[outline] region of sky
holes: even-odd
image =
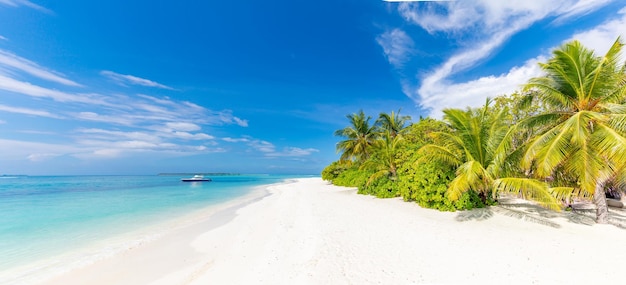
[[[98,1],[0,0],[0,174],[56,175],[89,174],[153,174],[165,172],[219,172],[297,174],[319,174],[324,167],[339,157],[333,132],[348,125],[346,115],[363,110],[374,119],[382,112],[399,111],[415,120],[428,116],[439,118],[443,109],[482,105],[487,97],[513,93],[530,78],[542,75],[538,64],[549,58],[552,50],[575,38],[602,55],[620,35],[626,40],[626,0],[534,0],[516,1],[484,0],[430,1],[334,0],[304,1],[300,0],[180,1]]]

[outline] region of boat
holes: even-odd
[[[213,181],[209,178],[206,178],[202,175],[194,175],[193,177],[189,178],[184,178],[180,180],[183,182],[206,182]]]

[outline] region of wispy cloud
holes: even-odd
[[[309,156],[319,151],[318,149],[312,148],[306,148],[292,147],[290,146],[284,147],[280,150],[272,143],[268,141],[259,139],[253,138],[249,136],[244,136],[240,138],[236,138],[226,137],[221,139],[226,142],[235,143],[244,143],[252,150],[260,152],[263,156],[268,158],[283,157],[304,157]]]
[[[266,154],[270,153],[274,153],[276,149],[275,145],[267,141],[255,139],[248,142],[248,146],[256,150]]]
[[[167,86],[151,80],[138,77],[137,76],[121,74],[111,71],[104,70],[100,72],[100,74],[112,80],[118,84],[123,86],[132,85],[138,85],[142,86],[158,88],[170,90],[175,90],[174,88]]]
[[[226,138],[222,138],[222,140],[227,142],[234,143],[244,142],[248,142],[251,140],[247,138],[238,138],[224,137]]]
[[[4,75],[0,74],[0,90],[10,91],[19,94],[42,98],[48,98],[58,102],[73,102],[89,104],[91,105],[110,106],[111,104],[106,101],[103,96],[92,94],[74,94],[56,90],[47,88],[21,81],[15,79]]]
[[[36,63],[18,56],[6,51],[0,50],[0,68],[10,69],[20,71],[45,80],[58,83],[69,86],[80,87],[82,85],[75,82],[64,77],[64,75],[54,71],[47,70]]]
[[[138,154],[155,153],[174,156],[227,151],[216,141],[214,136],[202,130],[206,126],[217,126],[232,125],[244,127],[248,126],[248,121],[234,115],[232,110],[212,110],[192,102],[176,100],[168,97],[158,97],[144,94],[134,95],[117,94],[79,93],[67,90],[74,87],[81,87],[83,91],[91,89],[66,78],[60,73],[49,70],[31,61],[0,49],[0,90],[5,91],[3,96],[23,97],[14,102],[22,102],[30,97],[36,99],[39,109],[25,108],[7,104],[0,104],[0,112],[7,112],[24,115],[65,120],[74,127],[54,131],[46,135],[50,137],[55,136],[60,139],[71,138],[62,145],[21,141],[0,140],[0,156],[37,162],[58,157],[72,157],[81,159],[104,158],[114,158]],[[143,81],[133,77],[123,77],[124,79],[139,85],[149,85],[161,88],[168,87],[151,81]],[[8,153],[11,148],[2,149],[3,144],[9,146],[22,145],[27,148],[17,157]],[[35,77],[61,85],[49,88],[46,84],[38,85],[26,81]],[[15,132],[26,132],[16,128]]]
[[[0,36],[0,40],[8,41],[9,40],[5,37],[1,35]]]
[[[60,116],[43,110],[37,110],[26,108],[17,107],[4,105],[0,104],[0,111],[8,112],[13,113],[29,115],[36,116],[51,118],[55,118],[59,119],[63,117]]]
[[[212,140],[214,137],[200,133],[195,134],[184,132],[137,131],[127,131],[100,129],[90,129],[80,129],[76,130],[76,144],[91,151],[78,153],[77,155],[84,158],[93,156],[100,157],[117,157],[138,152],[169,152],[173,154],[186,155],[193,153],[219,152],[223,149],[210,148],[207,146],[213,146],[213,143],[195,145],[175,143],[172,138],[187,140]]]
[[[387,59],[393,66],[397,68],[401,68],[408,59],[413,49],[414,45],[413,41],[403,30],[396,28],[385,32],[377,37],[377,42],[383,49],[385,55]]]
[[[318,149],[310,148],[302,149],[304,148],[292,147],[287,147],[282,150],[283,151],[277,152],[275,152],[267,153],[266,156],[271,157],[299,157],[308,156],[318,152],[320,151]]]
[[[588,14],[613,1],[614,0],[588,0],[586,1],[578,1],[573,5],[569,6],[565,6],[563,11],[561,15],[554,20],[554,24],[560,24],[569,20],[574,17]]]
[[[43,161],[56,157],[61,156],[60,154],[56,153],[34,153],[27,156],[27,159],[33,162],[38,162]]]
[[[541,20],[551,17],[563,20],[587,13],[605,5],[611,1],[568,0],[547,1],[516,1],[512,2],[485,0],[433,3],[402,3],[397,7],[400,14],[408,21],[421,27],[434,37],[443,36],[457,43],[460,48],[436,68],[421,75],[419,87],[411,88],[407,82],[403,82],[403,89],[407,95],[424,108],[430,110],[432,116],[440,116],[442,108],[453,107],[463,108],[468,105],[475,106],[482,104],[485,98],[513,92],[523,83],[530,78],[540,74],[540,70],[536,67],[536,61],[542,58],[529,59],[524,65],[515,67],[502,74],[482,77],[464,82],[453,82],[452,76],[477,65],[491,55],[514,35]]]
[[[52,14],[54,13],[50,10],[44,7],[31,2],[27,0],[0,0],[0,4],[2,4],[14,7],[18,7],[23,6],[38,10],[47,13]]]
[[[64,144],[58,144],[37,142],[33,142],[18,140],[0,139],[0,152],[2,155],[3,160],[9,161],[26,159],[32,161],[39,161],[45,158],[57,157],[67,153],[75,153],[80,151],[78,148],[72,145]]]

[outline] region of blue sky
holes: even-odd
[[[182,4],[169,1],[80,1],[0,0],[0,174],[153,174],[161,172],[216,172],[318,174],[324,166],[336,159],[334,130],[347,126],[345,115],[362,109],[372,116],[402,108],[402,114],[439,117],[442,109],[480,105],[488,97],[511,93],[528,79],[541,74],[537,64],[549,57],[552,49],[575,38],[599,52],[605,52],[613,41],[626,31],[626,2],[606,0],[534,0],[520,1],[476,0],[444,2],[387,2],[375,0],[291,1],[186,1]]]

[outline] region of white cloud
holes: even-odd
[[[50,10],[46,8],[39,5],[33,3],[27,0],[0,0],[0,4],[2,4],[14,7],[24,6],[38,10],[47,13],[51,14],[54,13]]]
[[[251,141],[247,138],[234,138],[226,137],[221,139],[224,141],[234,143],[243,142],[247,142]]]
[[[110,71],[105,70],[100,72],[100,74],[109,78],[121,85],[126,86],[127,84],[145,86],[171,90],[175,90],[174,88],[164,85],[154,81],[138,77],[131,75],[126,75],[117,73]]]
[[[237,117],[232,114],[232,110],[222,110],[222,111],[214,113],[209,119],[212,121],[217,122],[224,124],[234,124],[238,125],[242,127],[247,127],[248,125],[248,121]]]
[[[277,151],[276,146],[270,142],[262,140],[249,138],[234,139],[230,138],[224,138],[223,140],[230,142],[246,142],[249,147],[262,153],[266,157],[270,158],[277,157],[299,157],[308,156],[316,152],[319,152],[319,150],[312,148],[306,148],[306,149],[295,147],[284,147],[281,151]]]
[[[79,157],[88,157],[92,158],[94,157],[111,158],[115,158],[121,156],[123,150],[119,149],[113,149],[110,148],[106,149],[100,149],[96,150],[91,153],[93,155],[88,155],[83,154],[77,156]]]
[[[599,55],[605,54],[619,36],[621,36],[622,41],[626,41],[626,6],[617,13],[622,17],[614,19],[608,21],[590,30],[577,33],[566,41],[570,41],[575,39],[579,41],[587,47],[594,50]]]
[[[168,97],[158,97],[142,94],[133,96],[121,94],[104,95],[89,93],[76,93],[35,84],[22,80],[23,75],[28,75],[63,85],[59,88],[81,86],[60,74],[42,67],[33,62],[8,52],[0,50],[0,88],[7,97],[13,96],[32,97],[40,109],[28,108],[0,104],[0,112],[9,112],[17,114],[69,120],[75,129],[55,130],[46,136],[70,137],[73,141],[66,141],[63,145],[39,143],[24,141],[0,141],[0,148],[4,145],[11,146],[0,152],[0,157],[21,160],[41,161],[59,156],[68,156],[82,159],[123,157],[141,153],[155,153],[174,156],[227,151],[219,146],[214,136],[201,131],[204,126],[238,125],[244,127],[248,125],[248,121],[235,116],[232,110],[212,110],[192,102],[175,100]],[[161,88],[168,87],[148,80],[120,75],[128,82],[141,85],[148,85]],[[259,142],[257,150],[264,151],[275,148],[269,142]],[[10,150],[14,148],[20,148],[19,156],[15,156]],[[99,126],[90,129],[86,126]]]
[[[47,70],[44,68],[33,62],[8,52],[0,50],[0,67],[7,68],[24,72],[36,77],[53,82],[59,83],[64,85],[76,87],[80,87],[83,86],[73,81],[66,78],[61,74],[57,72]],[[1,38],[5,40],[7,38]]]
[[[26,108],[16,107],[4,105],[0,104],[0,111],[8,112],[13,113],[29,115],[60,119],[62,117],[55,114],[53,114],[47,111],[30,109]]]
[[[521,22],[534,22],[550,16],[569,18],[588,13],[608,4],[612,0],[560,0],[546,1],[538,0],[516,1],[486,0],[474,0],[472,1],[452,1],[432,3],[403,3],[398,6],[399,11],[405,19],[420,26],[430,33],[444,32],[453,34],[464,32],[469,32],[483,36],[492,34],[512,24],[517,25]]]
[[[27,159],[33,162],[38,162],[43,161],[56,157],[60,156],[60,154],[50,153],[34,153],[27,156]]]
[[[91,105],[110,106],[115,106],[112,104],[107,102],[104,97],[93,94],[73,94],[46,88],[17,80],[0,74],[0,90],[8,91],[19,94],[42,98],[48,98],[60,102],[68,102],[83,103]]]
[[[14,160],[22,160],[27,159],[33,161],[37,161],[46,158],[50,158],[56,156],[60,156],[65,153],[74,153],[80,151],[76,146],[68,144],[56,144],[16,140],[0,139],[0,155],[5,161]]]
[[[479,79],[458,83],[452,83],[444,80],[424,83],[417,91],[422,97],[420,103],[422,106],[431,110],[430,116],[435,117],[441,117],[441,111],[446,108],[464,108],[468,106],[476,107],[484,104],[487,97],[494,97],[500,95],[510,94],[520,89],[521,85],[533,77],[539,76],[542,73],[537,63],[545,60],[542,56],[528,61],[523,66],[511,68],[508,73],[495,76],[488,76],[477,78]]]
[[[271,143],[266,141],[260,140],[253,140],[248,143],[249,146],[258,151],[265,153],[271,153],[275,152],[275,146]]]
[[[530,78],[542,74],[536,63],[544,58],[544,54],[526,61],[524,65],[515,67],[502,74],[482,77],[464,82],[453,82],[450,78],[454,75],[475,66],[484,60],[516,33],[543,19],[554,17],[561,21],[565,19],[588,13],[605,5],[610,1],[569,0],[549,1],[519,1],[478,0],[474,1],[459,1],[442,3],[400,4],[398,10],[406,20],[418,25],[436,37],[444,32],[449,39],[457,41],[457,45],[461,47],[439,66],[421,77],[421,86],[412,89],[409,83],[403,82],[403,91],[418,104],[431,111],[431,116],[440,116],[442,108],[463,108],[467,106],[478,106],[484,103],[485,98],[513,92]]]
[[[162,140],[157,136],[150,133],[134,131],[129,132],[121,131],[113,131],[109,130],[99,129],[89,128],[91,129],[80,129],[76,130],[77,133],[89,135],[89,137],[93,139],[110,141],[113,140],[140,140],[147,141],[155,143],[158,143]]]
[[[0,40],[8,41],[9,40],[5,37],[1,35],[0,36]]]
[[[196,131],[201,129],[201,127],[196,124],[185,122],[169,122],[165,124],[167,128],[178,131]]]
[[[607,4],[614,0],[583,0],[577,2],[573,5],[569,6],[565,6],[563,13],[553,22],[559,24],[573,17],[590,13]]]
[[[172,134],[167,136],[174,137],[179,139],[192,140],[210,140],[214,139],[214,137],[210,135],[203,133],[192,133],[186,132],[177,131],[170,133]]]
[[[266,156],[271,157],[300,157],[307,156],[320,151],[317,149],[311,148],[301,149],[303,148],[293,147],[286,147],[280,152],[274,152],[266,154]]]
[[[135,121],[130,118],[124,116],[110,115],[103,115],[93,112],[89,111],[80,112],[72,115],[77,119],[89,121],[100,122],[114,124],[126,126],[132,126]]]
[[[232,117],[232,121],[236,124],[242,127],[248,127],[248,120],[241,119],[237,117]]]
[[[412,40],[403,30],[397,28],[395,29],[389,30],[382,34],[378,36],[376,40],[378,44],[382,47],[385,55],[387,59],[394,67],[399,68],[407,61],[412,51],[414,44]]]

